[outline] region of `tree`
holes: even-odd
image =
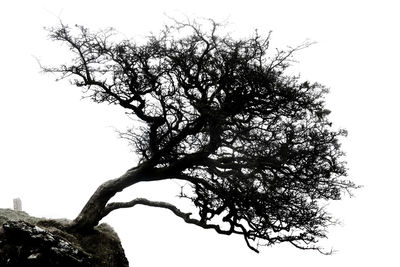
[[[66,44],[73,54],[70,64],[43,68],[45,72],[56,73],[62,78],[69,78],[75,86],[84,88],[84,95],[97,103],[107,103],[121,106],[135,118],[134,127],[120,134],[129,140],[140,158],[138,164],[125,172],[121,177],[107,181],[98,187],[69,228],[74,231],[85,231],[97,225],[101,219],[114,210],[141,205],[168,209],[186,222],[227,235],[238,234],[243,236],[249,248],[257,252],[259,244],[270,245],[287,241],[301,249],[320,249],[316,244],[320,238],[325,238],[327,227],[336,221],[323,208],[326,201],[340,199],[344,192],[356,187],[352,182],[341,179],[347,175],[339,138],[347,133],[343,130],[335,130],[327,117],[330,111],[325,108],[324,97],[328,90],[318,83],[302,82],[298,76],[286,74],[294,52],[308,46],[307,44],[270,53],[270,36],[262,37],[257,33],[245,39],[236,39],[226,34],[219,34],[220,25],[211,20],[208,29],[194,21],[185,23],[177,22],[168,26],[157,35],[150,35],[142,45],[128,40],[112,42],[113,30],[105,30],[93,33],[83,26],[70,27],[63,25],[49,29],[51,39]],[[111,198],[118,192],[143,181],[157,181],[176,178],[190,183],[190,190],[182,190],[180,196],[192,201],[198,214],[184,212],[169,203],[136,198],[129,202],[112,202]]]

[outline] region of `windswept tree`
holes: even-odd
[[[336,221],[323,209],[327,200],[339,200],[344,193],[356,185],[342,178],[347,175],[339,140],[346,131],[334,129],[327,117],[330,111],[325,108],[324,97],[328,90],[318,83],[300,81],[299,77],[287,74],[293,53],[307,45],[269,52],[270,38],[255,34],[248,38],[236,39],[227,34],[220,34],[220,24],[210,21],[208,27],[194,22],[183,23],[177,22],[164,28],[159,34],[150,36],[142,43],[126,40],[114,42],[112,29],[93,33],[83,26],[70,27],[63,25],[49,29],[51,39],[66,45],[74,55],[68,64],[43,68],[45,72],[56,73],[61,78],[69,78],[75,86],[84,88],[84,94],[95,102],[119,105],[135,118],[131,128],[121,134],[130,141],[140,159],[138,163],[118,178],[107,181],[99,186],[70,226],[72,231],[85,231],[97,225],[102,218],[117,209],[143,205],[168,209],[186,222],[227,235],[236,234],[243,236],[248,247],[257,252],[259,244],[270,245],[287,241],[300,249],[319,249],[317,242],[326,236],[327,227]],[[155,182],[168,179],[182,180],[191,185],[179,195],[193,202],[193,211],[183,211],[170,203],[155,201],[138,197],[128,202],[112,202],[113,196],[126,188],[145,181]]]

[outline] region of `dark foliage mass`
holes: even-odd
[[[142,45],[128,40],[113,43],[112,29],[94,33],[81,26],[70,28],[64,25],[50,29],[50,37],[67,45],[73,53],[72,61],[67,65],[43,68],[46,72],[59,73],[61,78],[69,78],[76,86],[84,88],[85,96],[98,103],[104,102],[121,106],[134,116],[133,127],[120,135],[130,140],[141,161],[121,177],[107,182],[99,187],[75,221],[75,227],[83,228],[97,224],[99,220],[113,210],[140,204],[169,209],[187,222],[206,228],[211,228],[222,234],[242,234],[248,246],[256,252],[259,245],[287,242],[304,249],[320,249],[314,244],[321,238],[326,237],[326,228],[335,222],[323,207],[327,200],[339,200],[342,193],[356,186],[343,178],[346,172],[338,139],[346,134],[344,130],[335,130],[327,117],[330,111],[325,108],[324,97],[328,90],[323,86],[286,73],[294,52],[309,45],[305,43],[299,47],[270,51],[270,36],[263,37],[257,34],[244,39],[236,39],[226,34],[219,34],[221,26],[210,20],[207,28],[195,22],[182,23],[178,22],[165,28],[160,34],[150,36]],[[171,204],[138,198],[126,203],[109,203],[110,198],[119,191],[138,182],[164,179],[179,179],[189,182],[192,190],[182,192],[181,196],[190,199],[197,208],[198,216],[183,212]],[[98,211],[95,215],[88,209],[95,206]]]

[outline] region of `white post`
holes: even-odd
[[[17,211],[22,211],[22,203],[20,198],[16,198],[14,199],[13,200],[14,210]]]

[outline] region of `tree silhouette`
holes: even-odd
[[[133,128],[121,134],[132,144],[140,158],[139,162],[120,177],[106,182],[99,186],[71,225],[71,230],[84,231],[96,226],[103,217],[117,209],[143,205],[168,209],[186,222],[227,235],[238,234],[243,236],[249,248],[258,252],[258,246],[288,242],[302,249],[320,249],[316,244],[320,238],[325,238],[327,226],[336,221],[323,209],[326,200],[339,200],[343,193],[356,186],[343,178],[346,172],[338,139],[347,133],[343,130],[335,130],[327,117],[329,111],[325,108],[324,97],[328,90],[320,84],[300,81],[299,77],[286,74],[294,52],[308,46],[307,44],[270,53],[270,36],[262,37],[257,33],[245,39],[236,39],[226,34],[219,34],[220,25],[210,19],[207,27],[194,21],[176,22],[164,28],[159,34],[148,37],[143,45],[128,40],[113,42],[114,31],[108,30],[93,33],[83,26],[70,27],[63,25],[49,29],[51,39],[66,44],[73,54],[70,64],[43,68],[45,72],[56,73],[62,78],[69,78],[75,86],[84,87],[84,94],[98,104],[104,102],[121,106],[134,116]],[[112,202],[110,198],[124,189],[144,181],[157,181],[176,178],[190,183],[190,190],[183,190],[180,196],[191,200],[196,208],[196,214],[185,212],[168,203],[136,198],[129,202]]]

